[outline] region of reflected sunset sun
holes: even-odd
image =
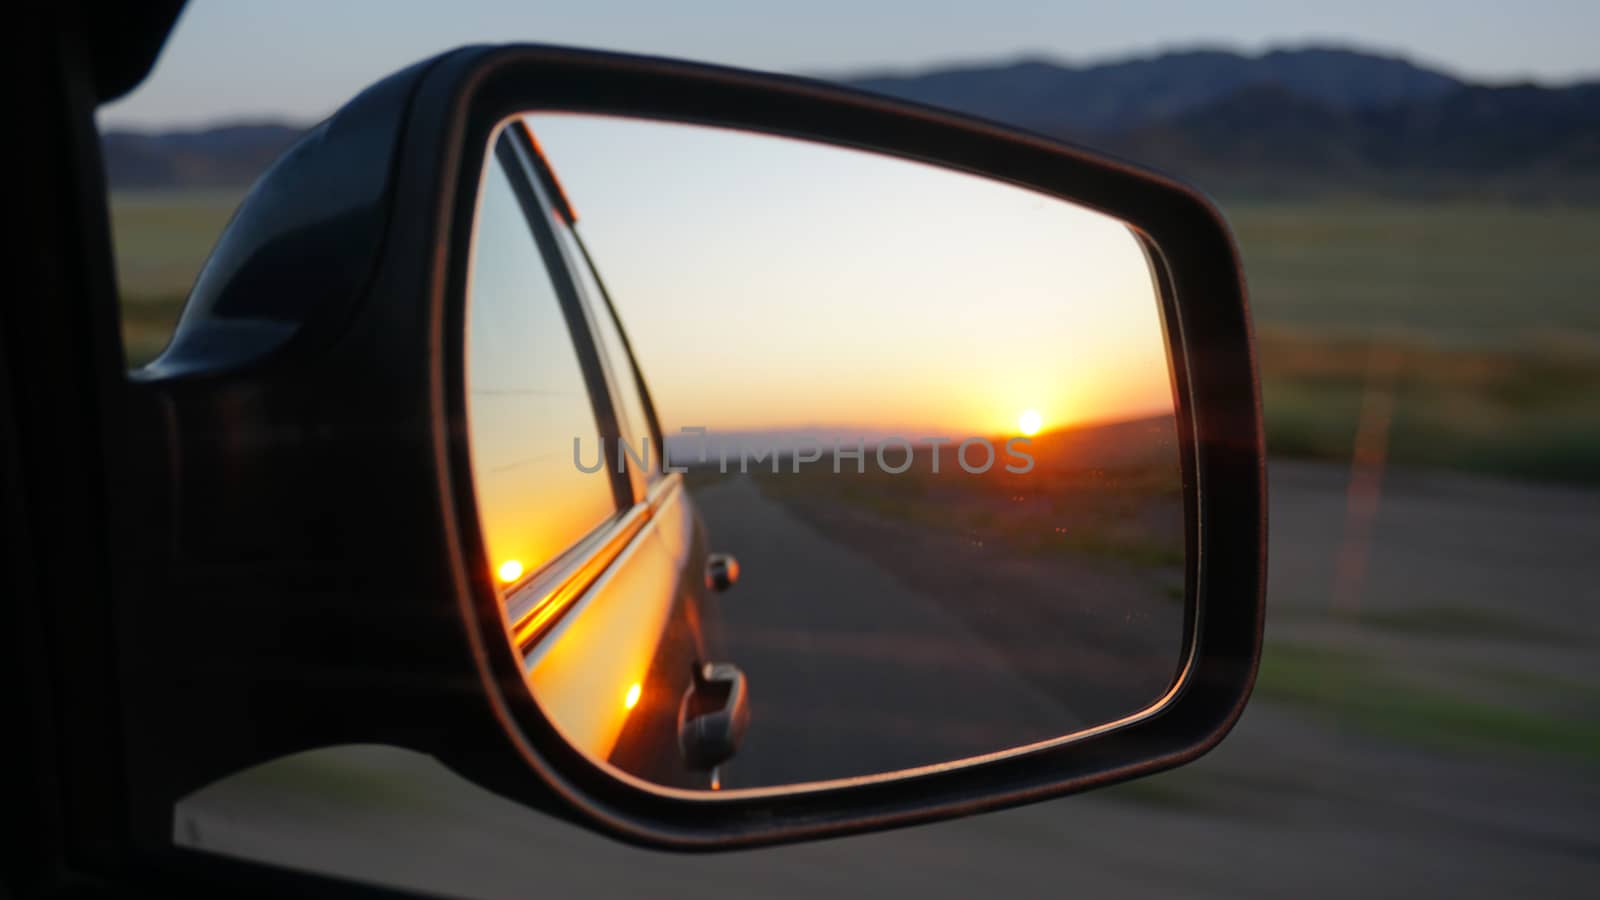
[[[1023,436],[1031,437],[1039,433],[1043,424],[1042,416],[1037,410],[1029,409],[1021,413],[1018,419],[1018,429]]]

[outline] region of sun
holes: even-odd
[[[1018,420],[1018,427],[1022,435],[1031,437],[1039,432],[1042,426],[1042,417],[1038,411],[1030,409],[1021,413]]]

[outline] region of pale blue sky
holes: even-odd
[[[1558,82],[1600,76],[1594,36],[1600,33],[1600,3],[1593,0],[1468,0],[1421,2],[1402,0],[1209,0],[1205,2],[1121,0],[1080,3],[1043,0],[892,0],[811,0],[772,5],[744,0],[679,0],[675,2],[456,0],[429,5],[368,0],[284,0],[247,4],[241,0],[192,0],[152,76],[137,92],[102,111],[102,121],[109,126],[185,126],[225,119],[317,119],[381,76],[428,55],[465,43],[531,41],[652,53],[782,72],[816,73],[1043,55],[1079,62],[1146,53],[1173,46],[1226,44],[1250,51],[1283,44],[1336,43],[1396,52],[1461,75],[1497,81],[1529,77]]]

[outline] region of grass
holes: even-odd
[[[410,780],[397,779],[391,770],[370,760],[325,750],[282,757],[239,773],[228,780],[237,786],[248,785],[269,794],[280,793],[315,794],[334,808],[378,810],[391,815],[411,813],[431,814],[437,812],[439,805],[427,787]]]
[[[1593,401],[1600,388],[1600,341],[1591,346],[1578,339],[1546,339],[1521,345],[1489,347],[1450,346],[1414,338],[1356,339],[1266,328],[1258,334],[1263,380],[1263,402],[1269,450],[1275,456],[1345,461],[1352,457],[1364,409],[1375,424],[1382,456],[1391,464],[1457,469],[1471,472],[1570,483],[1600,484],[1600,406]]]
[[[1600,723],[1589,717],[1571,718],[1413,684],[1385,668],[1376,658],[1307,643],[1270,642],[1263,657],[1256,687],[1256,697],[1313,710],[1320,715],[1380,737],[1445,751],[1506,750],[1554,755],[1592,764],[1600,763]]]
[[[241,190],[206,190],[116,193],[111,200],[111,217],[119,286],[122,296],[122,330],[130,365],[138,366],[154,357],[166,345],[194,280],[214,244],[242,198]]]
[[[1443,639],[1461,638],[1502,641],[1521,641],[1562,645],[1569,645],[1580,639],[1570,633],[1531,624],[1510,614],[1488,610],[1459,607],[1422,607],[1410,608],[1363,610],[1355,613],[1334,615],[1335,622],[1342,619],[1360,625],[1407,636]]]
[[[1600,238],[1600,210],[1449,205],[1349,204],[1312,205],[1237,204],[1227,207],[1244,259],[1258,331],[1269,451],[1280,457],[1350,460],[1364,404],[1393,404],[1382,447],[1387,462],[1551,481],[1600,484],[1600,408],[1592,400],[1600,386],[1600,269],[1591,250]]]
[[[1586,712],[1600,708],[1600,685],[1567,677],[1554,677],[1541,673],[1491,666],[1473,666],[1463,670],[1465,675],[1506,691],[1532,697],[1542,697],[1551,703]]]
[[[1035,541],[1029,549],[1036,555],[1046,557],[1085,557],[1106,560],[1115,560],[1137,568],[1156,568],[1181,567],[1186,559],[1184,547],[1178,541],[1160,539],[1118,528],[1113,523],[1112,527],[1075,529],[1062,535],[1044,535]]]
[[[1600,702],[1600,688],[1588,683],[1530,672],[1483,666],[1454,669],[1448,678],[1421,686],[1383,658],[1316,643],[1268,640],[1253,697],[1298,709],[1324,722],[1376,738],[1454,755],[1489,753],[1535,755],[1587,765],[1600,765],[1600,725],[1591,714]],[[1171,812],[1214,815],[1272,808],[1247,799],[1251,794],[1303,795],[1307,787],[1301,781],[1274,784],[1260,781],[1257,775],[1217,769],[1184,768],[1112,787],[1104,795],[1137,806]],[[1419,611],[1417,620],[1404,623],[1427,635],[1436,630],[1421,627],[1423,615],[1438,615],[1447,637],[1457,626],[1477,636],[1478,621],[1453,610]],[[1537,701],[1537,709],[1509,698]],[[1492,637],[1505,637],[1495,624]]]
[[[1594,264],[1593,248],[1600,235],[1600,210],[1445,204],[1415,205],[1369,203],[1277,204],[1223,204],[1241,248],[1258,324],[1316,334],[1366,336],[1387,333],[1458,346],[1498,346],[1575,333],[1600,337],[1600,267]]]
[[[142,192],[120,192],[112,195],[111,212],[120,286],[131,296],[185,295],[205,259],[242,198],[242,190],[197,190]]]
[[[130,367],[142,365],[157,356],[166,345],[175,328],[184,305],[185,295],[169,295],[124,297],[122,304],[122,333]]]
[[[1159,811],[1183,813],[1220,813],[1218,798],[1214,793],[1205,789],[1181,769],[1121,783],[1105,790],[1105,797]]]

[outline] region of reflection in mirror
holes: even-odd
[[[675,123],[542,113],[512,122],[498,135],[479,200],[466,326],[469,437],[485,548],[534,697],[568,740],[592,757],[654,784],[695,789],[775,787],[950,763],[1077,734],[1153,710],[1176,682],[1186,647],[1185,503],[1172,378],[1158,292],[1142,242],[1121,222],[1049,196],[920,163],[804,141]]]

